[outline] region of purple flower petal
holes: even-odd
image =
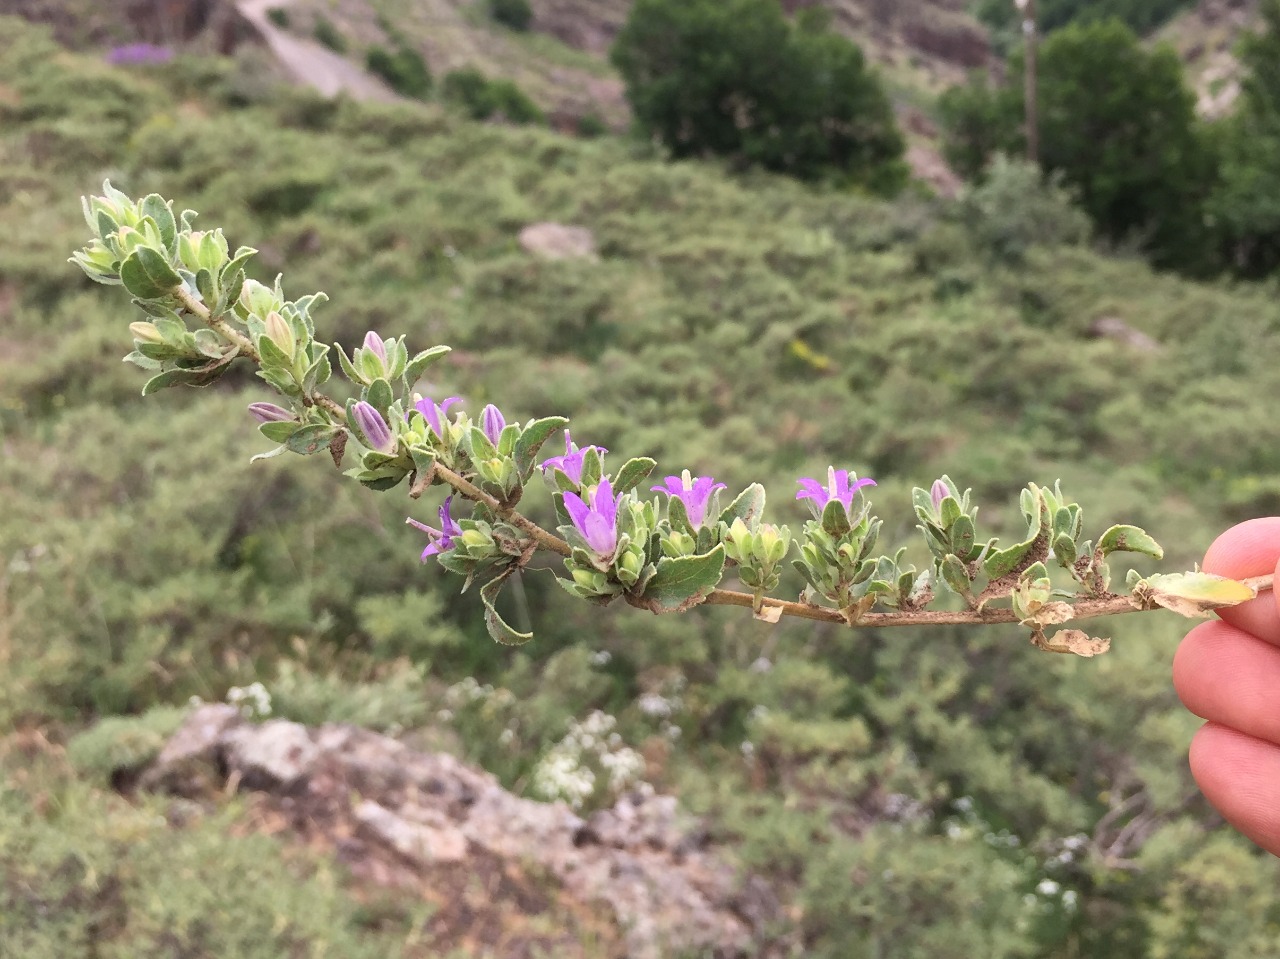
[[[444,439],[444,431],[443,420],[449,408],[462,400],[458,397],[450,397],[438,404],[429,398],[423,397],[416,401],[414,407],[418,412],[422,414],[428,425],[439,438]]]
[[[566,510],[574,526],[583,536],[591,550],[604,560],[612,560],[617,548],[617,511],[622,495],[614,496],[611,485],[606,477],[589,493],[590,505],[574,492],[563,493]]]
[[[689,522],[696,528],[701,526],[705,518],[706,508],[711,497],[717,490],[728,488],[722,483],[716,483],[712,477],[692,477],[686,469],[681,476],[667,476],[663,485],[650,487],[653,491],[666,492],[670,497],[680,499],[684,505]]]
[[[803,478],[798,481],[802,488],[795,498],[811,500],[811,504],[819,514],[832,499],[839,501],[848,513],[852,510],[852,502],[855,495],[863,487],[876,485],[875,481],[868,478],[850,482],[850,473],[846,470],[837,470],[833,467],[828,468],[828,484],[825,488],[814,478]]]
[[[454,538],[461,534],[462,530],[451,515],[450,509],[453,496],[447,497],[438,511],[441,529],[437,530],[413,518],[408,518],[405,522],[428,534],[429,543],[420,556],[424,563],[428,557],[451,550],[454,546]]]
[[[571,440],[570,431],[566,429],[565,434],[566,451],[564,455],[549,458],[538,465],[544,472],[553,468],[559,469],[576,485],[581,485],[582,481],[583,460],[587,451],[594,449],[601,457],[609,451],[605,448],[597,446],[590,446],[580,449]]]

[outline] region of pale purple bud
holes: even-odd
[[[942,479],[937,479],[932,485],[930,494],[933,507],[935,512],[939,511],[942,503],[945,498],[950,495],[950,491],[947,485]]]
[[[387,355],[384,340],[376,333],[370,330],[366,335],[363,345],[365,349],[376,355],[385,367],[387,360]]]
[[[390,455],[395,449],[395,443],[389,427],[381,414],[370,404],[361,400],[354,405],[353,412],[355,424],[367,445],[372,449]]]
[[[250,413],[259,423],[294,421],[295,416],[292,412],[274,404],[265,402],[256,402],[249,405],[248,409]]]
[[[506,421],[500,410],[492,404],[488,404],[482,412],[482,424],[483,432],[492,444],[497,447],[501,433],[506,428]]]

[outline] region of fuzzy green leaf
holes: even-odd
[[[723,571],[725,558],[723,545],[717,545],[710,553],[676,558],[664,558],[658,561],[656,574],[649,581],[641,597],[647,607],[656,612],[668,612],[683,611],[702,601],[720,581]]]

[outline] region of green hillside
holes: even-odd
[[[710,836],[776,889],[788,918],[758,954],[841,957],[1254,957],[1275,951],[1277,865],[1223,827],[1186,774],[1185,748],[1198,722],[1176,704],[1168,672],[1182,622],[1161,613],[1104,623],[1115,649],[1093,661],[1035,653],[1020,630],[908,630],[883,635],[788,622],[772,628],[729,609],[666,617],[574,604],[544,572],[526,577],[524,607],[539,639],[515,651],[486,638],[479,600],[419,555],[424,542],[403,518],[430,519],[435,505],[364,492],[315,459],[248,460],[268,448],[244,409],[264,394],[247,372],[207,389],[140,398],[141,375],[122,363],[134,317],[120,292],[92,285],[65,260],[87,237],[77,198],[110,181],[133,196],[157,191],[258,250],[258,280],[283,272],[290,296],[325,289],[318,334],[352,349],[368,330],[455,348],[419,388],[437,398],[459,394],[473,414],[492,401],[513,418],[567,414],[575,440],[741,485],[764,482],[776,520],[800,522],[795,480],[839,465],[873,477],[887,546],[912,540],[911,489],[946,473],[975,492],[992,535],[1019,534],[1018,488],[1061,478],[1095,532],[1118,520],[1142,525],[1166,546],[1166,568],[1189,568],[1226,523],[1280,510],[1279,309],[1274,286],[1204,285],[1153,274],[1140,260],[1089,249],[1076,211],[1010,167],[962,203],[909,194],[891,203],[702,163],[664,164],[646,144],[468,122],[433,105],[359,106],[254,82],[225,61],[188,59],[131,71],[63,51],[27,24],[0,17],[0,546],[0,956],[69,957],[483,956],[484,943],[424,939],[414,903],[375,901],[302,843],[254,835],[246,800],[228,800],[175,828],[164,799],[114,792],[110,775],[151,755],[192,695],[211,701],[258,680],[271,691],[276,714],[312,723],[337,718],[447,744],[524,794],[546,748],[595,708],[616,715],[621,738],[650,756],[646,779],[706,818]],[[552,260],[525,251],[520,230],[547,221],[590,229],[598,255]],[[511,692],[502,710],[442,715],[449,687],[470,678]],[[667,716],[641,706],[644,696],[663,697]],[[550,523],[544,499],[528,509]]]

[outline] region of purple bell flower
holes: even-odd
[[[812,478],[803,478],[797,481],[803,489],[797,494],[796,499],[808,499],[816,514],[820,515],[828,502],[835,498],[844,506],[846,513],[851,512],[854,495],[863,487],[876,485],[874,480],[866,478],[851,482],[849,471],[828,467],[828,484],[825,488],[819,481]]]
[[[614,495],[610,482],[605,477],[596,487],[588,492],[589,504],[573,492],[563,493],[565,506],[574,525],[583,536],[591,550],[602,560],[611,561],[617,549],[617,508],[624,494]]]
[[[691,477],[690,471],[684,469],[681,476],[669,476],[665,478],[664,485],[650,487],[652,491],[667,493],[672,498],[679,498],[684,505],[689,522],[697,529],[704,522],[706,509],[711,496],[718,490],[727,488],[725,483],[716,483],[712,477]]]
[[[456,396],[447,398],[439,404],[426,397],[420,398],[415,402],[414,407],[424,418],[437,437],[444,439],[445,430],[444,419],[448,410],[452,405],[461,402],[461,398]]]
[[[590,446],[579,449],[571,440],[570,431],[565,429],[565,442],[566,450],[564,455],[549,458],[539,465],[544,472],[553,468],[559,468],[575,485],[581,485],[584,455],[589,450],[596,450],[601,457],[608,452],[604,447]]]
[[[431,556],[453,549],[455,538],[461,535],[462,530],[451,515],[450,509],[453,496],[447,497],[438,512],[441,529],[437,530],[411,517],[406,520],[408,524],[426,533],[430,542],[420,555],[423,563]]]

